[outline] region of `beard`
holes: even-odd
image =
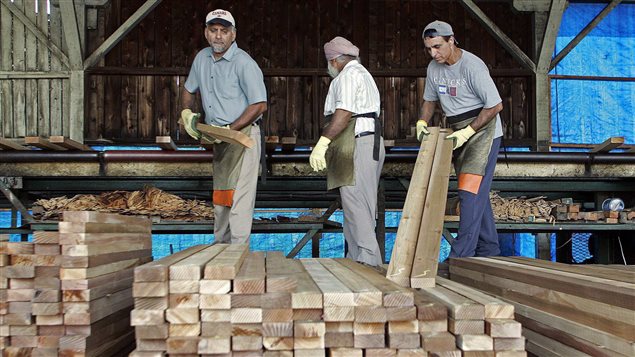
[[[334,78],[338,76],[339,72],[336,68],[332,66],[330,62],[328,62],[327,65],[327,71],[331,78]]]
[[[220,53],[224,52],[227,48],[227,46],[219,44],[212,44],[211,47],[214,53]]]

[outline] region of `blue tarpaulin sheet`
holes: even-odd
[[[635,81],[624,80],[618,81],[570,79],[551,79],[552,141],[556,143],[572,143],[595,144],[600,143],[612,136],[623,136],[627,144],[635,144]],[[620,4],[614,9],[568,54],[559,63],[550,74],[558,75],[627,78],[633,79],[635,75],[635,4]],[[606,7],[606,3],[570,3],[564,13],[556,43],[555,52],[559,53],[590,22]]]

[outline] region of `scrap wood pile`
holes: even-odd
[[[106,192],[99,195],[79,195],[69,198],[64,196],[50,199],[41,199],[36,201],[32,211],[35,218],[44,220],[59,219],[63,211],[91,211],[108,212],[129,215],[139,215],[154,216],[174,220],[208,220],[213,219],[213,208],[202,201],[196,200],[186,200],[153,187],[146,186],[142,191],[122,191]]]
[[[91,212],[65,212],[58,232],[34,232],[34,242],[0,242],[0,355],[8,356],[120,356],[130,351],[134,340],[134,332],[130,325],[130,314],[133,304],[132,292],[133,268],[151,261],[151,222],[147,219]]]
[[[135,306],[131,314],[131,324],[135,327],[136,349],[130,356],[201,355],[266,356],[424,356],[466,356],[473,355],[526,356],[519,324],[513,320],[513,307],[481,294],[470,299],[451,291],[459,284],[447,282],[447,287],[438,287],[417,291],[397,285],[371,268],[347,259],[286,259],[281,252],[250,252],[247,245],[216,244],[195,246],[135,269],[133,291]],[[473,289],[460,285],[461,294]]]
[[[631,266],[609,265],[573,265],[516,257],[498,258],[463,258],[450,260],[450,276],[453,281],[474,287],[498,296],[503,300],[514,305],[516,318],[522,324],[523,334],[527,340],[527,351],[536,355],[565,356],[635,356],[635,271]]]
[[[490,192],[490,199],[495,220],[503,221],[508,220],[520,222],[555,222],[555,217],[551,214],[554,207],[558,206],[558,202],[545,200],[546,197],[542,196],[532,198],[518,197],[501,197],[497,192]]]

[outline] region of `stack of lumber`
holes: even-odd
[[[93,211],[106,212],[130,215],[144,215],[173,220],[209,220],[213,218],[213,208],[203,201],[195,200],[186,200],[151,186],[146,186],[142,191],[121,191],[105,192],[99,195],[79,195],[69,198],[64,196],[47,199],[40,199],[35,202],[33,209],[33,217],[43,220],[59,219],[63,211]]]
[[[452,131],[436,128],[430,128],[430,133],[422,143],[415,165],[404,205],[390,262],[387,272],[387,278],[402,286],[420,288],[434,286],[437,270],[438,258],[443,227],[446,199],[448,188],[451,165],[453,142],[444,138]]]
[[[521,334],[521,324],[514,320],[514,306],[477,290],[447,279],[437,277],[437,285],[433,288],[425,288],[421,290],[430,296],[433,300],[446,306],[448,310],[448,316],[447,323],[449,335],[456,339],[456,345],[464,356],[525,356],[525,340]]]
[[[122,349],[132,345],[134,333],[130,326],[130,311],[133,305],[132,292],[133,268],[151,261],[151,223],[149,219],[91,212],[65,212],[58,232],[34,232],[34,242],[2,243],[0,252],[9,256],[0,260],[4,264],[2,276],[8,278],[7,291],[0,294],[7,297],[8,313],[3,316],[2,341],[5,347],[4,356],[20,356],[24,355],[41,356],[109,356],[120,355]]]
[[[567,356],[578,355],[609,356],[635,356],[635,271],[618,266],[594,265],[572,265],[530,259],[529,258],[471,258],[451,259],[450,264],[451,279],[498,296],[514,305],[516,319],[523,325],[523,334],[527,340],[527,351],[537,355]]]
[[[520,344],[519,325],[513,321],[513,308],[494,299],[471,302],[481,314],[458,312],[449,320],[447,304],[434,292],[418,291],[398,285],[371,268],[347,259],[288,259],[280,252],[249,252],[247,245],[212,244],[196,246],[136,268],[134,276],[133,293],[135,305],[130,318],[136,334],[136,349],[130,356],[145,357],[172,355],[266,356],[421,356],[428,354],[432,356],[461,356],[460,343],[467,355],[525,356],[524,351],[511,351]],[[496,338],[509,340],[500,341],[495,353],[493,342]],[[455,333],[449,331],[449,321],[457,321],[451,327]],[[490,342],[485,347],[482,339]]]
[[[35,295],[34,287],[35,267],[33,244],[27,243],[1,241],[0,246],[0,263],[1,267],[0,282],[1,286],[0,293],[0,318],[3,322],[0,326],[0,344],[3,350],[3,356],[13,356],[30,351],[37,346],[36,327],[31,308],[32,300]]]

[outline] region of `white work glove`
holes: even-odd
[[[421,119],[417,121],[416,126],[416,136],[419,141],[423,141],[424,137],[430,134],[429,130],[427,128],[428,124],[426,121]]]
[[[446,137],[446,140],[453,139],[454,141],[454,145],[453,150],[457,149],[466,143],[476,132],[470,125],[466,126],[466,127],[451,134]]]
[[[315,146],[309,158],[310,164],[314,171],[320,171],[326,169],[327,167],[325,156],[325,154],[331,141],[330,139],[322,135],[319,140]]]
[[[181,117],[183,121],[183,125],[187,133],[193,138],[200,141],[201,135],[200,131],[196,128],[196,124],[200,116],[200,113],[194,113],[189,109],[184,109],[181,113]]]

